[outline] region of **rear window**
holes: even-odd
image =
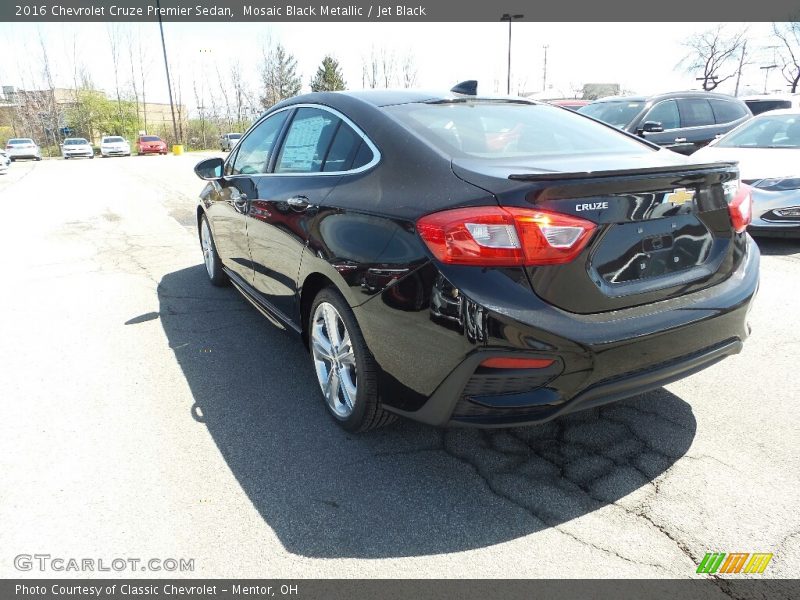
[[[750,100],[745,102],[750,109],[753,115],[757,115],[769,111],[779,109],[786,109],[791,108],[791,102],[787,100]]]
[[[577,112],[587,115],[619,128],[625,128],[641,111],[645,105],[645,101],[608,101],[606,102],[598,102],[587,105],[577,109]]]
[[[159,137],[157,136],[142,136],[139,140],[146,142],[156,142],[161,141]]]
[[[13,139],[9,139],[7,143],[7,144],[12,145],[32,144],[34,143],[32,139],[26,138],[15,138]]]
[[[613,154],[631,152],[641,153],[646,146],[634,139],[572,112],[548,105],[492,102],[459,102],[438,104],[405,104],[384,108],[404,125],[435,146],[452,156],[480,157],[494,159],[530,156],[549,156],[585,154]]]
[[[70,139],[66,139],[64,142],[65,145],[86,145],[88,144],[87,140],[80,138],[74,138]]]
[[[241,138],[242,136],[242,134],[235,133],[233,134],[228,134],[228,138],[232,140],[237,140]]]
[[[729,123],[739,119],[747,115],[746,109],[738,103],[732,102],[727,100],[715,99],[709,100],[716,120],[716,123],[721,124]]]
[[[107,137],[103,139],[105,140],[103,141],[111,143],[122,142],[125,140],[121,137],[116,136],[112,137]]]

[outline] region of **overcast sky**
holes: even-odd
[[[330,53],[340,61],[348,88],[362,88],[362,62],[372,49],[394,52],[399,60],[411,52],[418,70],[417,87],[446,90],[459,80],[478,79],[481,92],[505,91],[508,23],[164,23],[166,42],[172,66],[180,72],[184,104],[195,107],[192,80],[204,81],[207,90],[219,85],[215,72],[216,64],[224,71],[231,62],[238,59],[255,92],[258,86],[258,68],[264,39],[269,36],[283,44],[297,58],[305,89],[324,55]],[[682,43],[693,34],[715,26],[708,23],[514,23],[512,33],[512,91],[536,92],[542,89],[544,48],[547,44],[547,85],[557,95],[570,96],[585,83],[619,83],[623,89],[644,94],[681,89],[697,89],[698,82],[675,66],[687,52]],[[73,40],[77,40],[78,58],[88,69],[97,87],[110,91],[114,89],[114,73],[109,43],[109,24],[3,24],[0,29],[6,51],[0,67],[0,83],[20,87],[42,86],[39,36],[46,41],[57,86],[71,87]],[[168,101],[157,23],[131,24],[115,24],[124,37],[128,32],[144,37],[149,65],[148,101]],[[762,92],[765,72],[758,67],[773,63],[773,49],[757,52],[754,64],[745,69],[742,86]],[[727,24],[731,31],[747,26],[751,48],[771,46],[770,23]],[[778,71],[771,71],[768,89],[787,89]],[[122,61],[122,86],[129,89],[130,68],[125,55]],[[732,80],[717,91],[733,92]]]

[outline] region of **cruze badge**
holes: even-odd
[[[691,201],[695,198],[695,193],[693,190],[689,190],[685,188],[679,188],[665,195],[665,201],[679,206]]]
[[[577,204],[575,208],[576,212],[579,212],[591,210],[599,210],[608,208],[608,201],[604,202],[587,203]]]

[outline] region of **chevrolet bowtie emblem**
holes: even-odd
[[[694,199],[695,193],[693,190],[689,190],[685,188],[679,188],[665,195],[664,201],[679,206],[691,201]]]

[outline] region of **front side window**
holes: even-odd
[[[680,128],[680,118],[677,103],[673,100],[666,100],[655,105],[644,118],[643,122],[653,122],[660,123],[665,130]]]
[[[257,125],[237,146],[238,150],[229,172],[233,175],[248,175],[266,173],[274,145],[288,115],[288,111],[282,111],[272,115]]]

